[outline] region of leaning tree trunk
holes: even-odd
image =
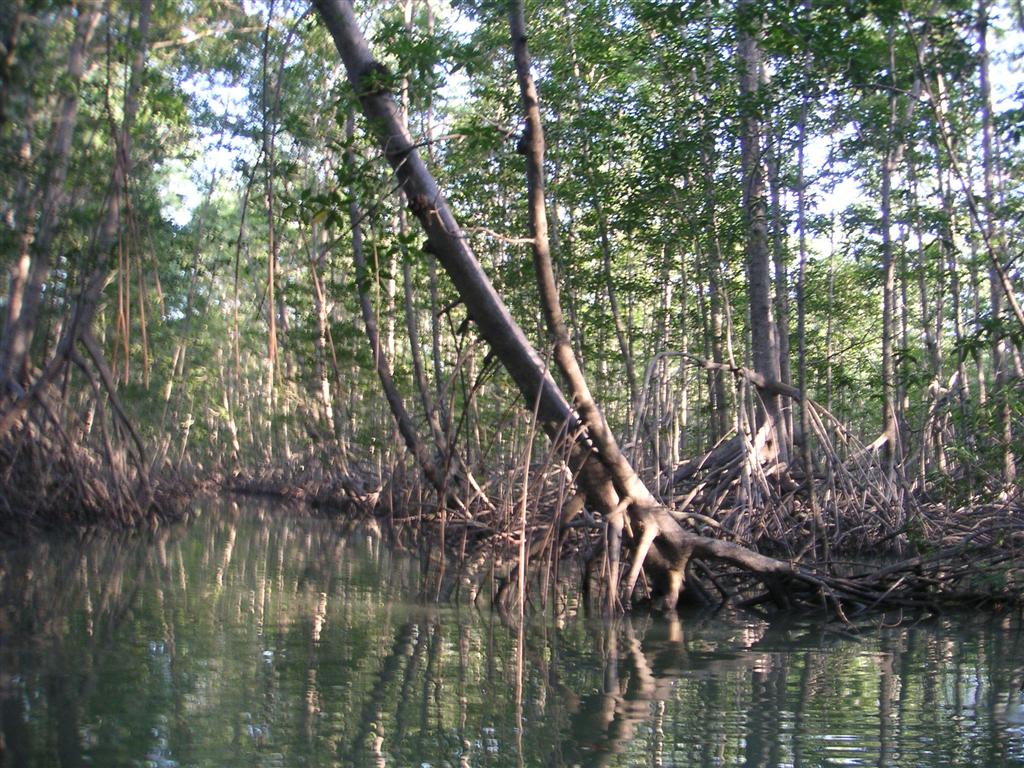
[[[543,166],[545,146],[537,93],[530,70],[530,63],[522,4],[514,1],[510,7],[510,26],[515,63],[526,119],[526,126],[521,147],[526,159],[528,205],[534,265],[543,313],[554,349],[554,360],[564,379],[584,426],[598,440],[598,450],[607,455],[619,456],[626,465],[614,437],[592,395],[572,348],[568,331],[564,321],[550,252]],[[612,507],[602,510],[606,516],[606,544],[610,557],[610,581],[617,584],[619,572],[619,554],[624,518],[623,511],[605,480],[603,493]],[[627,482],[636,485],[640,482],[634,472]],[[632,369],[631,365],[628,374],[632,403]],[[610,268],[608,262],[608,250],[605,246],[606,269]],[[633,473],[630,467],[624,476]],[[611,290],[610,272],[607,276]]]
[[[99,9],[87,6],[80,9],[74,37],[69,53],[65,88],[55,111],[53,132],[50,137],[44,159],[47,165],[39,187],[28,206],[28,214],[21,240],[21,252],[12,278],[4,336],[0,345],[0,378],[26,379],[28,359],[43,297],[43,291],[51,266],[51,252],[65,198],[64,188],[79,104],[79,86],[86,69],[88,48],[100,17]],[[31,221],[37,209],[39,213],[38,222]]]
[[[382,345],[376,315],[367,290],[367,267],[363,249],[361,223],[363,215],[353,193],[349,205],[349,220],[351,228],[352,250],[355,264],[360,306],[366,334],[370,345],[375,367],[398,430],[408,449],[431,484],[439,493],[443,492],[445,483],[440,461],[435,460],[424,445],[394,381],[387,351]],[[354,115],[350,113],[346,130],[349,146],[345,155],[345,164],[349,173],[354,173],[355,158],[352,146],[354,131]]]
[[[130,486],[121,459],[115,456],[106,434],[101,459],[108,485],[104,503],[120,509],[126,521],[147,511],[153,498],[148,478],[148,469],[142,441],[116,395],[116,385],[100,344],[93,335],[92,325],[110,274],[112,255],[122,237],[123,212],[126,207],[127,184],[131,169],[131,137],[145,73],[152,0],[141,0],[139,4],[132,60],[124,96],[122,121],[115,134],[113,167],[108,188],[106,210],[97,228],[89,250],[93,267],[85,280],[70,318],[64,326],[55,353],[27,391],[19,393],[0,415],[0,441],[8,439],[16,425],[27,424],[31,442],[44,447],[54,444],[52,434],[68,445],[74,436],[67,430],[51,427],[49,421],[42,419],[33,427],[31,418],[22,421],[21,417],[34,403],[47,404],[47,387],[73,364],[83,371],[89,380],[98,412],[103,409],[104,395],[135,449],[133,457],[138,485]],[[82,460],[90,451],[76,448],[72,459],[92,474],[95,468],[91,458]],[[84,510],[94,505],[93,497],[80,494],[77,500]],[[44,508],[51,501],[44,487],[40,492],[39,508]]]
[[[143,86],[148,47],[149,30],[152,0],[140,0],[136,33],[137,40],[127,87],[125,92],[122,122],[115,143],[115,157],[108,195],[108,204],[106,212],[95,239],[96,263],[78,307],[76,314],[65,333],[65,338],[72,341],[89,335],[92,320],[98,307],[101,292],[108,276],[112,254],[122,234],[123,215],[132,161],[132,145],[131,136],[139,106],[139,96]]]
[[[382,85],[388,81],[387,71],[371,55],[349,0],[316,0],[315,4],[338,49],[371,130],[409,200],[409,206],[428,237],[424,247],[434,253],[451,278],[470,315],[528,403],[535,405],[539,424],[552,439],[569,438],[569,460],[592,507],[610,519],[627,512],[639,545],[633,566],[646,565],[653,584],[665,593],[667,604],[673,606],[684,583],[685,568],[691,556],[718,559],[746,569],[773,585],[780,579],[798,579],[808,584],[810,577],[792,564],[768,558],[736,544],[699,536],[684,530],[667,509],[659,505],[619,450],[594,403],[578,402],[573,409],[489,280],[405,128],[396,101]],[[773,589],[775,597],[785,603],[786,596]],[[644,544],[652,556],[643,558]]]

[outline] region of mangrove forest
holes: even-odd
[[[810,611],[842,624],[884,610],[933,616],[949,608],[1011,610],[1024,598],[1024,361],[1024,83],[1024,13],[1019,2],[844,0],[669,2],[654,0],[400,0],[380,2],[263,0],[6,0],[0,12],[0,239],[4,257],[0,351],[0,529],[10,541],[100,527],[148,532],[190,518],[200,496],[258,493],[346,525],[363,525],[430,571],[421,597],[441,604],[468,600],[520,618],[572,596],[611,618],[644,606],[670,615],[685,606],[728,606],[762,615]]]
[[[0,766],[926,766],[1024,766],[1024,5],[1011,0],[0,0],[0,685]]]

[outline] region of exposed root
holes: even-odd
[[[521,466],[505,466],[451,505],[438,504],[436,492],[400,461],[385,471],[349,462],[346,474],[310,455],[288,467],[224,478],[226,489],[296,500],[349,523],[360,520],[387,533],[397,546],[414,551],[436,565],[436,578],[423,590],[431,599],[462,596],[510,608],[522,595],[541,606],[555,594],[555,586],[582,575],[595,604],[610,612],[644,599],[670,610],[682,601],[733,602],[751,609],[816,610],[845,620],[867,612],[895,608],[932,611],[948,607],[1024,603],[1024,511],[1019,497],[953,509],[923,500],[892,508],[909,497],[908,489],[885,475],[877,457],[844,434],[824,411],[812,405],[812,422],[825,459],[808,474],[797,467],[756,461],[758,437],[739,434],[676,472],[678,507],[621,505],[612,521],[588,511],[563,455],[553,448],[527,471]],[[1,521],[5,534],[48,525],[104,523],[127,526],[153,519],[189,490],[162,477],[150,495],[139,471],[141,452],[104,396],[103,381],[97,381],[76,409],[40,390],[0,443]],[[815,561],[814,536],[829,535],[833,553],[869,548],[905,554],[886,565]],[[805,488],[816,482],[827,528],[815,530],[805,505]],[[529,564],[525,589],[519,589],[519,557]],[[758,550],[790,553],[783,560],[767,556]],[[526,495],[525,527],[517,504]]]
[[[1020,604],[1024,599],[1024,514],[1020,507],[1007,504],[956,510],[921,505],[899,532],[877,523],[863,532],[887,531],[918,551],[883,565],[795,558],[777,559],[755,551],[736,532],[692,507],[681,513],[666,507],[629,508],[623,520],[621,550],[613,555],[616,538],[608,535],[608,522],[589,512],[573,489],[572,477],[555,455],[526,472],[530,482],[525,554],[529,566],[527,600],[542,605],[553,596],[554,585],[581,577],[594,605],[614,611],[639,599],[670,610],[683,601],[705,603],[732,602],[752,610],[820,611],[844,621],[868,612],[893,609],[935,611],[952,606]],[[330,471],[305,469],[288,474],[279,470],[252,477],[236,476],[227,482],[231,488],[305,500],[326,512],[375,521],[396,545],[418,553],[438,566],[443,545],[445,568],[427,593],[431,598],[463,596],[509,609],[517,602],[521,525],[514,501],[520,498],[522,473],[512,468],[486,482],[487,502],[467,500],[466,510],[442,513],[430,492],[400,466],[384,482],[367,469],[362,476],[332,481]],[[799,490],[788,494],[789,503],[800,504]],[[887,546],[879,536],[874,545]]]
[[[26,410],[0,440],[0,534],[19,537],[35,529],[98,524],[129,527],[176,515],[180,501],[189,492],[178,483],[169,482],[154,491],[147,477],[138,472],[138,465],[113,435],[101,402],[88,415],[88,429],[84,440],[80,424],[64,425],[55,406],[40,394],[37,407]]]

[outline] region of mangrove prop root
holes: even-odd
[[[597,606],[620,605],[627,609],[641,581],[655,604],[671,608],[680,600],[731,602],[750,608],[823,611],[842,621],[870,612],[897,609],[936,611],[945,608],[1007,605],[1024,603],[1024,513],[1006,504],[950,511],[936,505],[918,510],[923,531],[944,531],[920,544],[922,552],[881,566],[848,562],[799,562],[774,559],[728,539],[725,529],[712,529],[718,537],[666,534],[658,523],[670,518],[707,528],[695,512],[692,520],[663,506],[631,510],[632,524],[623,531],[622,563],[629,566],[620,583],[610,588],[604,522],[579,504],[579,496],[564,494],[564,477],[556,462],[547,461],[530,470],[538,481],[531,481],[526,553],[531,591],[558,582],[554,564],[561,563],[561,577],[582,580]],[[340,480],[307,472],[292,476],[278,469],[255,476],[235,476],[227,484],[234,489],[302,500],[345,519],[384,520],[396,546],[420,552],[441,546],[440,526],[447,528],[443,541],[449,565],[440,594],[488,595],[504,610],[517,600],[516,575],[520,550],[517,523],[504,513],[521,492],[514,482],[500,480],[515,473],[497,473],[488,486],[492,494],[485,503],[478,499],[468,504],[468,511],[442,519],[435,502],[425,501],[422,509],[389,510],[372,474]],[[403,482],[419,482],[411,472]],[[538,602],[539,595],[530,593],[528,600]],[[405,488],[406,499],[418,496]]]

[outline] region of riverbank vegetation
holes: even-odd
[[[3,10],[0,76],[0,238],[7,261],[0,367],[0,526],[7,531],[103,519],[130,525],[166,514],[196,484],[301,496],[337,512],[374,516],[392,531],[468,573],[498,574],[496,601],[521,609],[572,561],[608,612],[643,596],[672,608],[679,598],[821,605],[840,614],[882,606],[1020,601],[1024,528],[1018,468],[1024,442],[1021,283],[1021,96],[1014,72],[1024,23],[1019,7],[988,3],[658,3],[642,1],[524,4],[320,1],[76,3],[18,0]],[[864,553],[899,555],[900,564],[878,569],[849,564]]]

